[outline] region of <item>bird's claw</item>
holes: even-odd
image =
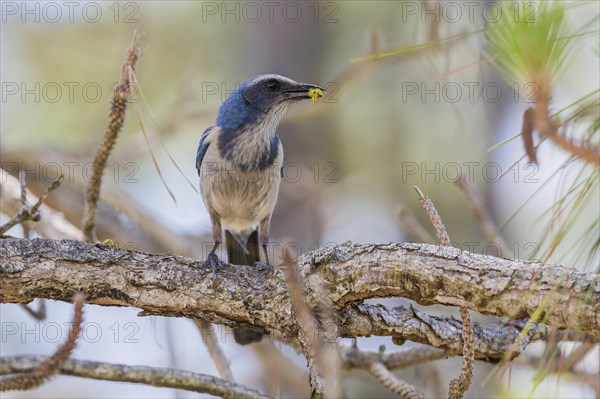
[[[267,271],[271,272],[273,269],[272,265],[268,264],[270,263],[259,262],[261,261],[257,261],[252,265],[260,271]]]
[[[208,268],[209,266],[212,270],[214,275],[216,276],[217,274],[217,270],[218,268],[222,263],[216,254],[212,253],[210,253],[207,258],[206,260],[203,264],[203,266]]]

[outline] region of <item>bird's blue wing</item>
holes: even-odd
[[[204,131],[201,137],[197,151],[196,163],[196,167],[199,175],[200,175],[200,170],[202,162],[207,150],[209,145],[210,144],[206,142],[206,139],[214,126],[211,126]]]

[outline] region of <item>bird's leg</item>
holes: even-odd
[[[217,249],[219,248],[222,235],[222,229],[220,219],[217,214],[213,212],[209,212],[210,217],[212,226],[212,233],[214,241],[214,245],[212,249],[208,255],[206,260],[203,265],[205,267],[211,267],[211,268],[216,276],[217,269],[222,263],[218,256],[216,254]]]
[[[269,261],[267,246],[267,242],[263,242],[261,246],[264,252],[266,262],[257,261],[252,265],[260,270],[265,270],[272,271],[273,268]]]
[[[269,259],[267,246],[267,242],[266,241],[262,243],[262,247],[264,252],[265,258],[267,264],[270,265]]]
[[[220,245],[220,241],[215,241],[215,243],[211,251],[208,255],[206,260],[203,265],[205,267],[211,267],[212,271],[216,276],[218,266],[222,265],[221,264],[221,261],[216,254],[217,249]]]
[[[260,223],[259,232],[259,240],[263,249],[266,263],[260,262],[255,262],[254,266],[262,270],[267,270],[271,271],[273,268],[269,261],[268,250],[268,241],[269,233],[270,217]]]

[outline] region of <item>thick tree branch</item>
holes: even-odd
[[[203,393],[226,398],[273,399],[269,396],[244,386],[212,376],[165,368],[141,366],[136,366],[70,359],[65,362],[60,368],[60,374],[102,380],[137,383],[161,387],[173,388]],[[46,359],[39,356],[14,356],[0,359],[0,375],[11,374],[30,371]]]
[[[301,256],[297,262],[299,271],[306,277],[318,272],[330,291],[330,298],[342,320],[340,336],[384,334],[405,328],[397,320],[389,318],[390,309],[349,303],[375,297],[405,297],[425,305],[437,303],[448,304],[462,297],[470,309],[486,314],[518,319],[531,317],[538,308],[543,306],[543,317],[539,319],[556,328],[569,328],[598,338],[600,334],[600,284],[597,275],[557,266],[508,260],[465,252],[458,249],[424,244],[399,244],[357,245],[333,245]],[[171,315],[202,318],[208,321],[232,326],[250,323],[281,335],[288,341],[296,341],[299,326],[292,316],[292,307],[283,273],[279,270],[271,272],[254,268],[224,264],[215,275],[198,261],[169,254],[149,254],[124,250],[109,246],[73,241],[33,240],[5,238],[0,247],[0,303],[26,303],[37,297],[68,301],[77,290],[85,293],[90,304],[140,307],[147,314]],[[414,328],[413,333],[437,347],[449,342],[447,331],[438,331],[425,337]],[[410,321],[421,315],[412,310],[412,314],[394,314]],[[499,328],[482,329],[495,338]],[[459,329],[447,321],[447,330]]]
[[[319,271],[330,285],[332,300],[339,307],[353,301],[376,297],[388,297],[395,296],[407,298],[423,305],[440,304],[455,305],[459,301],[461,305],[484,314],[520,319],[529,318],[541,307],[541,316],[538,320],[559,328],[568,328],[600,337],[600,280],[598,275],[564,267],[517,260],[510,260],[470,253],[456,248],[422,244],[371,244],[353,245],[349,244],[330,246],[304,256],[299,263],[306,272]]]

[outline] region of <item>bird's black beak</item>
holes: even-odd
[[[322,97],[325,92],[323,88],[315,85],[302,83],[298,83],[297,85],[285,91],[287,97],[290,99],[312,99],[316,102],[317,98]]]

